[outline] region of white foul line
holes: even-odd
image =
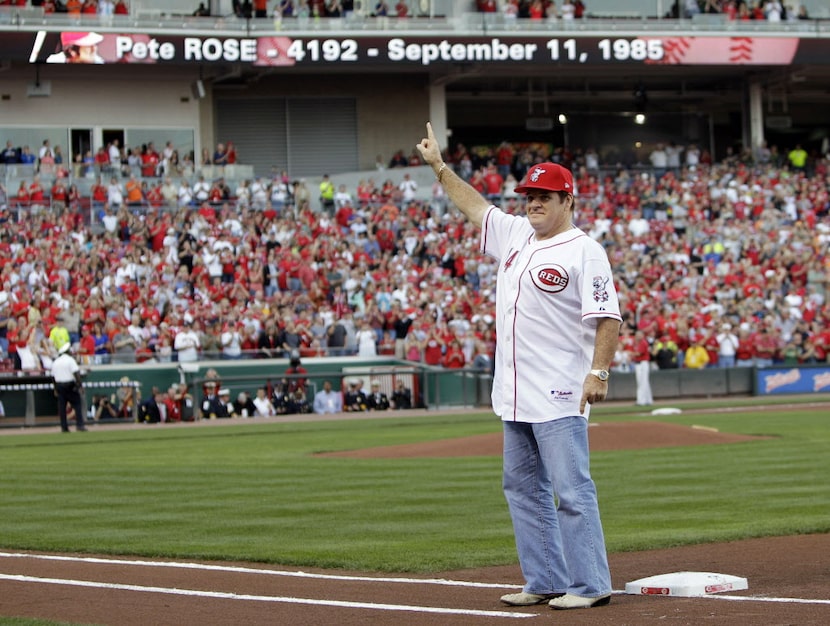
[[[709,598],[713,599],[735,601],[753,601],[758,602],[781,603],[816,604],[830,605],[830,600],[816,599],[794,598],[767,597],[759,596],[735,596],[727,595],[707,594],[693,597]]]
[[[145,586],[96,582],[66,579],[46,578],[17,575],[0,574],[0,580],[47,584],[153,593],[172,595],[235,600],[328,606],[332,607],[443,614],[473,616],[513,618],[522,618],[535,617],[536,614],[493,611],[456,609],[390,604],[368,603],[287,597],[254,595]]]
[[[297,571],[262,569],[237,566],[224,566],[187,562],[110,559],[95,557],[75,557],[71,556],[0,552],[0,558],[18,558],[55,561],[90,563],[186,569],[307,578],[313,579],[414,584],[430,584],[448,586],[462,586],[474,588],[521,589],[521,586],[515,585],[439,579],[426,579],[395,577],[378,577],[320,574]],[[705,594],[696,597],[719,600],[830,605],[830,600],[815,599]],[[314,600],[309,602],[322,605],[330,601]],[[625,595],[625,591],[613,591],[614,595]],[[497,616],[512,615],[508,613],[495,612]],[[531,616],[526,614],[511,614],[526,617]],[[170,592],[168,588],[163,588],[162,592]],[[99,583],[88,583],[90,587]],[[397,605],[377,605],[381,606],[399,606]],[[298,598],[296,602],[305,602]],[[404,610],[416,610],[415,607]],[[452,611],[447,608],[440,611]],[[0,579],[7,577],[0,574]],[[200,594],[209,592],[193,592]],[[270,601],[273,597],[266,596]],[[234,597],[243,597],[227,594]]]
[[[0,558],[22,558],[27,559],[106,564],[202,570],[306,578],[317,579],[416,584],[429,584],[449,586],[460,586],[478,588],[511,589],[521,589],[521,586],[504,584],[461,581],[442,579],[427,579],[392,577],[378,577],[318,574],[299,571],[273,570],[234,566],[213,565],[188,562],[168,562],[140,560],[110,559],[94,557],[77,557],[58,555],[52,555],[0,552]]]

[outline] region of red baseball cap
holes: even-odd
[[[514,188],[517,193],[526,193],[532,190],[557,191],[565,191],[572,194],[574,193],[573,177],[571,172],[566,168],[554,163],[549,162],[545,162],[533,166],[528,172],[522,183]]]
[[[61,35],[61,43],[64,48],[72,45],[81,46],[90,46],[100,44],[103,40],[103,36],[94,32],[63,32]]]

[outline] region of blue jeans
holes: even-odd
[[[538,594],[561,593],[566,592],[585,597],[597,597],[611,592],[611,580],[600,517],[595,485],[590,475],[587,420],[579,415],[538,424],[504,422],[503,488],[512,519],[520,564],[525,581],[524,592]]]

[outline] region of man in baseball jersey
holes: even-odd
[[[574,189],[572,172],[552,162],[533,165],[516,191],[525,195],[525,216],[511,215],[494,206],[444,164],[431,125],[427,123],[427,136],[417,146],[425,162],[432,167],[449,198],[481,232],[480,249],[499,261],[497,284],[497,340],[492,399],[493,411],[502,418],[504,434],[503,488],[513,523],[518,555],[525,582],[523,591],[501,597],[503,603],[518,606],[548,603],[554,609],[588,608],[608,604],[611,593],[611,581],[595,486],[589,470],[588,423],[591,404],[605,399],[608,389],[608,370],[616,350],[621,318],[608,258],[602,246],[573,225]]]

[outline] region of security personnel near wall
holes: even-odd
[[[371,392],[367,397],[367,407],[369,411],[388,410],[390,407],[390,403],[387,394],[381,391],[379,381],[373,381],[371,384]]]
[[[67,404],[71,405],[74,411],[78,431],[86,431],[82,397],[83,389],[80,368],[77,362],[70,353],[71,344],[67,342],[62,345],[59,350],[59,355],[53,362],[51,370],[54,381],[55,392],[58,402],[58,413],[60,420],[62,432],[69,432],[69,428],[67,416]]]
[[[361,412],[367,410],[367,399],[365,394],[362,389],[362,381],[356,380],[349,381],[349,388],[344,394],[343,408],[347,412]]]
[[[652,355],[659,369],[673,369],[678,368],[678,355],[679,349],[677,345],[667,334],[663,334],[652,346]]]
[[[214,383],[210,385],[206,385],[206,394],[203,398],[201,407],[202,413],[202,417],[206,419],[215,419],[218,417],[227,417],[226,411],[217,392],[217,385]]]
[[[392,395],[392,403],[395,409],[408,409],[412,408],[412,395],[410,389],[406,387],[402,379],[398,379]]]
[[[71,343],[69,331],[64,324],[65,317],[62,313],[57,316],[57,320],[51,329],[49,334],[49,338],[52,342],[56,350],[60,351],[63,345]]]
[[[324,174],[321,182],[319,186],[320,196],[320,200],[323,210],[331,217],[334,213],[334,200],[335,190],[334,185],[329,178],[329,174]]]
[[[230,398],[230,390],[227,388],[223,388],[219,390],[219,401],[216,410],[215,417],[220,418],[226,418],[237,417],[236,409]]]

